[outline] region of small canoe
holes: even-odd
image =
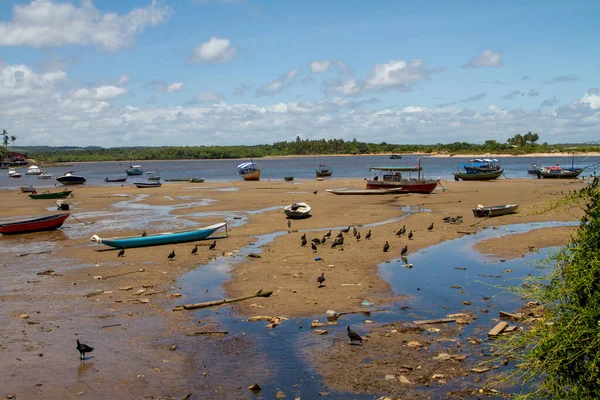
[[[154,182],[134,182],[134,185],[139,188],[144,188],[161,187],[162,185],[161,183],[157,181],[152,181]]]
[[[64,222],[70,215],[69,213],[65,213],[61,214],[57,214],[40,218],[16,222],[12,223],[0,224],[0,233],[4,235],[17,234],[32,232],[44,231],[56,229],[62,226]]]
[[[193,177],[195,178],[190,178],[189,181],[191,183],[200,183],[204,182],[204,178],[198,177]]]
[[[164,181],[169,182],[188,182],[191,180],[188,178],[170,178],[168,179],[164,179]]]
[[[480,205],[472,210],[475,217],[481,218],[484,217],[494,217],[509,214],[515,213],[518,207],[518,204],[508,204],[504,205],[499,205],[486,207],[482,205]]]
[[[73,191],[65,191],[50,193],[41,193],[31,194],[28,196],[32,199],[56,199],[65,198],[69,196],[72,192]]]
[[[457,172],[453,173],[456,181],[460,180],[467,181],[472,181],[493,180],[499,178],[505,170],[501,169],[496,171],[474,172],[467,173]]]
[[[127,179],[127,177],[122,177],[124,178],[106,178],[105,177],[104,182],[125,182]]]
[[[294,203],[285,207],[284,210],[285,214],[290,218],[295,219],[300,219],[310,217],[311,207],[307,203],[301,202],[299,203]]]
[[[294,179],[294,177],[292,176],[288,176],[284,177],[284,180],[287,181],[293,181]]]
[[[400,188],[384,189],[368,189],[346,190],[335,190],[337,189],[327,190],[327,191],[334,194],[339,195],[376,195],[393,194],[397,194],[410,193],[405,189],[401,187]]]
[[[227,222],[223,222],[206,227],[197,229],[181,231],[160,233],[126,237],[101,238],[97,235],[93,235],[90,240],[97,243],[117,248],[134,248],[160,245],[181,243],[201,240],[205,239],[219,229],[223,227],[227,230]]]

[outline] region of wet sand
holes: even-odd
[[[584,182],[528,179],[504,179],[490,182],[464,182],[442,181],[442,188],[431,195],[337,196],[325,191],[332,188],[362,189],[365,183],[356,180],[308,181],[293,182],[273,181],[190,184],[182,183],[165,184],[161,188],[139,189],[130,186],[74,187],[71,215],[61,231],[0,238],[0,251],[3,279],[0,286],[2,324],[0,328],[1,396],[15,395],[19,398],[136,398],[168,396],[179,398],[191,393],[198,398],[252,398],[247,386],[268,381],[273,372],[249,335],[195,335],[199,331],[218,331],[222,328],[211,319],[198,321],[192,312],[172,312],[173,306],[194,301],[214,300],[213,288],[198,286],[194,294],[179,296],[182,291],[180,276],[218,258],[235,258],[237,252],[263,235],[277,236],[261,248],[260,258],[248,258],[234,264],[222,293],[226,298],[247,295],[261,289],[275,291],[271,298],[258,298],[215,309],[214,313],[227,312],[240,319],[256,315],[281,316],[285,318],[323,316],[327,310],[348,311],[360,309],[365,298],[377,305],[389,304],[397,297],[377,272],[379,263],[399,257],[402,246],[408,245],[408,261],[412,252],[485,228],[517,223],[579,220],[579,212],[543,211],[569,191],[580,188]],[[175,230],[212,224],[226,219],[230,221],[229,238],[219,239],[216,250],[208,250],[209,241],[198,242],[198,255],[190,255],[194,243],[126,250],[125,257],[117,258],[117,252],[88,240],[93,233],[105,237]],[[489,240],[478,245],[479,251],[507,258],[521,255],[533,248],[566,244],[572,228],[563,228],[560,235],[543,231]],[[358,392],[387,393],[386,384],[371,376],[358,386],[346,384],[349,376],[334,372],[354,357],[339,350],[330,362],[314,360],[329,386]],[[34,218],[55,208],[55,200],[32,200],[17,191],[4,191],[0,220]],[[519,213],[490,219],[476,219],[470,210],[478,204],[489,205],[519,203]],[[349,232],[342,247],[330,248],[331,237],[313,253],[310,246],[311,238],[321,238],[331,228],[333,237],[347,226],[356,226],[362,237],[359,241]],[[304,200],[312,206],[312,218],[292,221],[289,229],[282,207]],[[77,361],[76,338],[96,348],[85,362]],[[330,338],[340,347],[347,337],[341,328]],[[398,237],[394,233],[403,225],[414,233],[414,238]],[[463,224],[444,224],[443,217],[463,215]],[[377,354],[377,349],[364,345],[361,358]],[[386,343],[392,353],[404,342]],[[326,280],[320,289],[316,279],[324,271]],[[172,249],[177,253],[174,262],[166,258]],[[301,246],[301,234],[307,235],[308,246]],[[386,240],[391,245],[388,253],[381,250]],[[363,239],[369,229],[373,232],[370,240]],[[51,268],[49,275],[36,275]]]

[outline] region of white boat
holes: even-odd
[[[13,168],[9,168],[8,172],[8,176],[12,178],[20,178],[22,176],[20,172]]]
[[[38,176],[38,179],[51,179],[53,178],[53,174],[49,174],[44,171],[43,173]]]
[[[43,173],[41,169],[37,166],[35,165],[31,165],[27,170],[25,173],[25,175],[40,175]]]
[[[161,177],[159,172],[155,172],[153,171],[151,172],[147,172],[146,175],[146,179],[150,181],[160,181]]]
[[[307,203],[301,202],[299,203],[293,203],[285,207],[284,210],[285,214],[290,218],[294,219],[298,219],[310,217],[311,207]]]

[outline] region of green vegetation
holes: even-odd
[[[184,146],[107,148],[95,147],[23,147],[19,150],[27,153],[30,158],[45,162],[113,161],[142,160],[205,159],[247,158],[252,157],[303,155],[371,154],[396,153],[435,153],[455,155],[468,155],[488,153],[514,155],[533,153],[552,152],[560,153],[600,151],[600,145],[562,145],[536,144],[539,136],[530,132],[525,135],[518,135],[507,140],[516,144],[500,143],[491,139],[482,144],[473,144],[465,142],[426,145],[412,144],[364,143],[356,140],[346,141],[339,139],[303,140],[297,136],[295,141],[278,142],[268,145],[238,146]]]
[[[556,206],[564,207],[582,206],[584,213],[580,225],[570,244],[548,260],[552,268],[550,275],[545,278],[531,281],[519,293],[529,299],[538,301],[544,308],[543,317],[523,333],[511,336],[499,343],[494,344],[502,358],[515,358],[515,364],[520,366],[508,377],[512,384],[516,379],[524,385],[530,384],[524,393],[516,398],[600,399],[600,191],[599,180],[596,175],[590,185],[574,193]]]

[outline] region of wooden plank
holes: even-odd
[[[454,322],[457,320],[454,318],[439,318],[441,319],[424,320],[420,320],[412,321],[413,324],[418,325],[428,324],[443,323],[447,323]]]
[[[508,325],[508,323],[504,321],[501,321],[491,330],[488,332],[488,336],[497,336],[505,330]]]

